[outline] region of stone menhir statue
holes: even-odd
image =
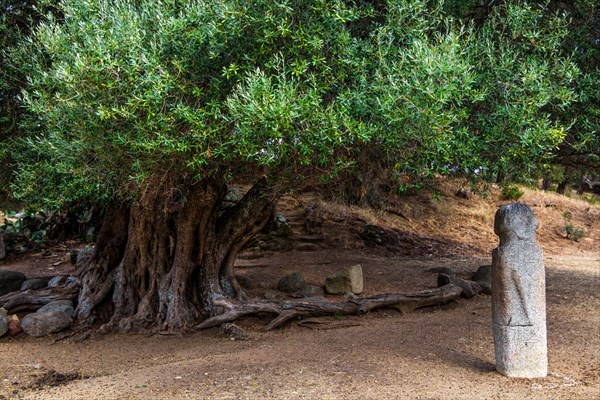
[[[538,226],[538,221],[529,207],[518,202],[502,206],[495,215],[494,230],[500,239],[500,245],[492,252],[492,317],[497,371],[506,376],[528,378],[545,377],[547,373],[546,304],[545,297],[545,273],[543,261],[543,251],[536,245],[535,232]]]

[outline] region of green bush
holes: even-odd
[[[524,194],[524,191],[516,185],[504,185],[501,189],[501,193],[504,198],[508,200],[517,200],[521,198]]]
[[[568,210],[563,212],[563,216],[565,223],[561,229],[561,233],[565,235],[567,239],[577,242],[586,236],[586,232],[584,228],[574,225],[572,221],[572,215]]]

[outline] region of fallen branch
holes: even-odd
[[[449,284],[436,289],[422,291],[411,294],[384,294],[363,298],[357,298],[342,302],[293,300],[275,301],[237,301],[224,298],[215,300],[215,306],[224,308],[225,312],[206,320],[196,327],[200,329],[211,328],[234,320],[246,315],[263,313],[276,314],[276,318],[266,326],[265,330],[271,330],[298,316],[309,317],[331,315],[360,315],[379,308],[399,308],[404,311],[413,310],[423,307],[444,304],[460,296],[462,290],[457,285]]]

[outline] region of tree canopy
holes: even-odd
[[[388,170],[402,189],[416,178],[458,172],[484,179],[495,179],[498,174],[520,176],[549,163],[557,152],[597,143],[597,84],[597,70],[583,71],[580,57],[571,42],[573,29],[569,15],[536,3],[508,2],[486,11],[485,18],[462,17],[450,3],[398,0],[383,2],[316,1],[217,1],[71,0],[60,3],[60,12],[50,13],[12,52],[12,64],[27,79],[20,101],[27,107],[20,121],[28,133],[3,139],[10,152],[11,192],[17,199],[44,207],[57,208],[77,203],[135,199],[141,189],[173,171],[199,180],[211,176],[226,180],[266,176],[290,181],[311,175],[330,180],[344,170],[360,174],[369,169]],[[585,31],[588,49],[594,48],[589,26]]]

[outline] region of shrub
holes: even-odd
[[[524,191],[516,185],[504,185],[501,189],[501,193],[504,198],[508,200],[517,200],[523,196],[524,195]]]

